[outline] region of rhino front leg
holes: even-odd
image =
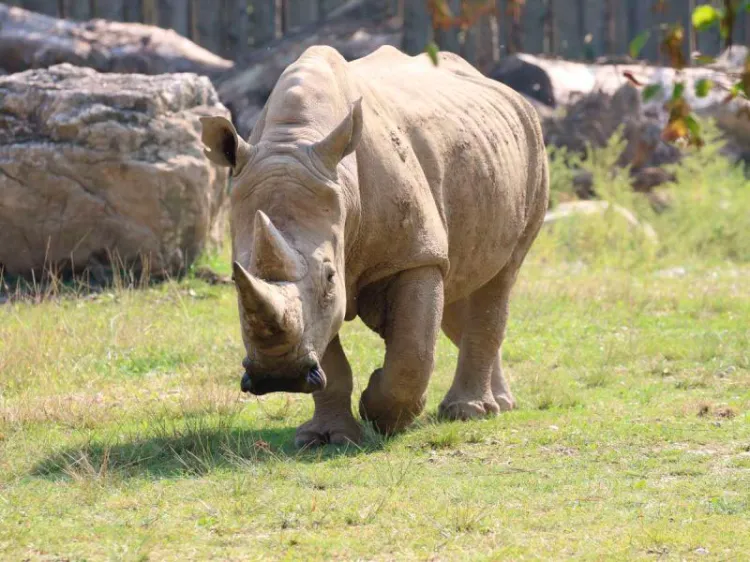
[[[408,426],[423,409],[425,404],[425,394],[434,364],[434,353],[443,310],[443,281],[441,271],[435,267],[425,267],[404,272],[398,275],[388,287],[386,302],[385,325],[382,330],[386,346],[384,366],[373,373],[360,401],[360,413],[363,419],[371,421],[380,433],[392,434]]]
[[[361,429],[351,411],[351,398],[353,387],[352,372],[338,335],[327,348],[321,363],[328,382],[325,390],[312,394],[315,405],[314,417],[296,430],[295,445],[299,447],[308,447],[329,444],[358,444],[361,439]]]

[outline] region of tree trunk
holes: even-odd
[[[424,0],[404,0],[404,27],[402,50],[406,53],[412,55],[418,54],[424,51],[431,38],[431,22],[427,7],[427,2]]]

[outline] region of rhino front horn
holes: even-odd
[[[255,217],[254,226],[253,270],[267,280],[272,281],[297,281],[305,275],[305,267],[299,255],[289,244],[263,211],[258,210]]]
[[[242,265],[235,261],[233,267],[234,279],[242,305],[247,313],[259,319],[268,326],[281,327],[283,322],[285,307],[284,296],[278,288],[255,277],[246,271]]]

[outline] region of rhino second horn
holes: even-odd
[[[282,327],[285,309],[285,301],[284,296],[278,288],[255,277],[246,271],[242,265],[235,261],[233,265],[234,278],[242,305],[248,314],[254,316],[266,324],[277,328]]]
[[[262,211],[258,210],[255,217],[254,228],[253,271],[257,272],[261,277],[270,281],[296,281],[304,276],[305,268],[297,252],[290,246],[281,233],[273,224],[268,216]]]

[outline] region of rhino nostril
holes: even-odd
[[[242,377],[241,382],[241,391],[244,392],[251,392],[252,386],[252,381],[248,372],[245,372]]]
[[[318,390],[323,390],[326,384],[325,377],[320,369],[319,365],[316,365],[308,371],[306,378],[308,383],[313,389]]]

